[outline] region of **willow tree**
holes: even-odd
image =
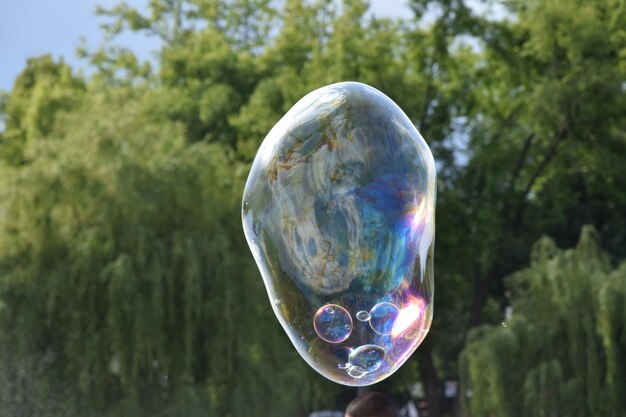
[[[161,93],[142,86],[111,88],[92,83],[78,109],[58,116],[55,124],[42,139],[27,142],[24,148],[27,164],[2,166],[0,193],[0,415],[203,415],[207,416],[298,415],[313,406],[326,386],[307,369],[279,331],[244,241],[239,217],[240,197],[246,167],[233,159],[232,152],[220,144],[188,144],[181,123],[164,120],[152,110]]]
[[[589,415],[612,417],[622,416],[626,407],[626,376],[623,371],[626,367],[626,262],[614,268],[598,245],[596,232],[588,227],[583,230],[577,246],[569,250],[559,250],[551,239],[544,238],[534,246],[530,267],[515,274],[509,279],[512,301],[512,314],[502,325],[478,327],[470,333],[467,346],[462,355],[462,371],[466,409],[473,417],[498,415],[504,417],[523,416],[539,417],[550,416],[580,417]]]
[[[76,106],[80,101],[85,89],[84,81],[73,73],[69,65],[61,61],[55,62],[49,54],[29,59],[26,66],[15,80],[11,93],[6,95],[6,103],[0,106],[0,111],[4,117],[4,128],[0,135],[0,160],[13,164],[20,164],[25,162],[23,152],[27,142],[43,138],[52,129],[56,117],[60,112],[70,110]]]

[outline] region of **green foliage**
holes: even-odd
[[[36,143],[25,151],[31,163],[18,169],[7,167],[2,172],[3,213],[0,246],[2,317],[2,401],[4,416],[30,410],[36,415],[89,415],[102,412],[126,414],[129,406],[150,415],[188,415],[184,409],[204,410],[205,415],[288,415],[313,402],[321,384],[310,384],[311,375],[279,330],[266,304],[263,287],[246,249],[238,213],[246,167],[232,159],[232,152],[217,144],[187,145],[180,124],[162,123],[149,112],[153,93],[142,91],[111,90],[92,92],[80,110],[63,118],[62,138]]]
[[[83,81],[73,75],[69,66],[62,61],[58,63],[53,61],[52,57],[47,55],[37,58],[29,59],[26,67],[15,81],[13,89],[2,105],[2,112],[4,116],[5,130],[2,135],[0,145],[0,159],[16,164],[24,162],[23,148],[27,142],[47,136],[51,132],[58,114],[76,107],[80,103],[85,87]]]
[[[510,280],[513,315],[501,326],[486,326],[477,328],[470,333],[467,346],[462,355],[463,381],[464,389],[472,393],[464,401],[472,416],[587,416],[621,416],[626,408],[626,400],[623,395],[626,384],[626,378],[623,371],[626,367],[626,263],[612,270],[606,254],[600,251],[597,242],[597,234],[592,228],[585,228],[575,249],[563,251],[556,248],[552,240],[544,238],[535,245],[530,267],[513,275]]]

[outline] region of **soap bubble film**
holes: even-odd
[[[388,377],[404,363],[424,339],[432,322],[434,285],[432,267],[434,247],[435,187],[436,181],[435,164],[429,148],[410,120],[394,102],[376,89],[360,83],[349,82],[335,84],[313,91],[294,105],[265,138],[252,165],[243,195],[243,222],[245,234],[264,281],[271,307],[296,349],[306,362],[322,375],[336,382],[352,386],[370,385]]]

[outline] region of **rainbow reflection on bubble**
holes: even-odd
[[[353,386],[370,385],[388,377],[404,363],[426,336],[432,320],[434,287],[432,266],[434,246],[435,185],[436,177],[434,160],[426,143],[400,108],[382,93],[364,84],[349,82],[330,85],[306,95],[279,121],[264,140],[253,163],[243,196],[243,221],[245,234],[264,281],[275,314],[299,353],[317,372],[336,382]]]

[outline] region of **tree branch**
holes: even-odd
[[[557,149],[561,141],[568,136],[570,130],[569,123],[565,123],[567,124],[562,128],[555,134],[545,155],[542,160],[536,168],[528,182],[526,186],[522,195],[522,200],[526,198],[539,176],[540,176],[556,154]]]
[[[515,209],[514,216],[512,219],[512,224],[513,230],[518,230],[525,205],[526,199],[540,175],[544,172],[549,163],[554,159],[558,148],[562,140],[568,136],[571,130],[571,125],[568,117],[564,126],[554,135],[546,153],[541,161],[531,176],[527,184]]]
[[[512,172],[511,181],[510,179],[509,189],[512,190],[518,178],[529,151],[532,142],[536,134],[532,133],[527,136],[524,142],[521,150],[518,156],[516,163]]]
[[[429,111],[432,100],[432,96],[434,92],[433,80],[434,78],[434,68],[435,64],[434,60],[432,60],[429,67],[428,82],[426,91],[424,97],[424,101],[421,112],[420,118],[418,123],[419,129],[422,135],[426,136],[429,122],[428,118],[429,116]]]

